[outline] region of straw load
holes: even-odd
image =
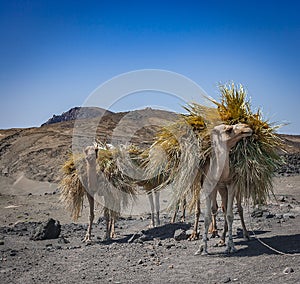
[[[170,208],[174,207],[182,198],[187,198],[190,209],[194,208],[200,192],[200,183],[203,178],[205,166],[210,156],[211,147],[210,135],[213,127],[222,124],[233,125],[239,123],[248,124],[253,131],[253,136],[242,139],[230,152],[230,166],[231,180],[235,183],[243,198],[247,201],[252,200],[254,204],[266,202],[267,198],[272,192],[272,179],[277,168],[282,162],[279,152],[281,141],[276,131],[279,126],[274,125],[263,118],[260,110],[252,111],[250,102],[247,98],[245,89],[240,85],[231,84],[220,86],[221,97],[219,102],[210,98],[217,108],[210,108],[194,103],[188,105],[185,109],[188,113],[175,123],[161,129],[157,134],[153,146],[163,150],[166,158],[153,160],[149,154],[146,158],[147,170],[154,176],[156,172],[164,176],[163,181],[158,187],[159,189],[171,183],[173,187],[173,199]]]
[[[253,136],[242,139],[230,152],[230,172],[231,180],[235,183],[243,198],[249,202],[250,198],[254,203],[264,203],[272,191],[272,178],[277,167],[282,162],[277,150],[281,147],[281,140],[276,134],[277,127],[263,118],[260,110],[252,111],[250,102],[247,98],[245,89],[240,85],[231,84],[219,86],[221,95],[219,101],[208,99],[215,104],[215,108],[200,105],[196,103],[192,103],[184,107],[188,114],[183,114],[176,122],[162,128],[157,132],[154,142],[151,147],[142,152],[138,147],[130,145],[107,148],[104,144],[99,148],[97,160],[97,170],[99,186],[103,195],[107,196],[108,203],[116,199],[126,207],[128,197],[133,198],[135,191],[135,185],[150,185],[158,190],[168,185],[172,185],[173,193],[173,200],[170,208],[183,198],[187,198],[191,210],[199,198],[200,190],[200,183],[203,178],[205,166],[210,158],[211,144],[211,130],[216,126],[222,124],[233,125],[239,123],[248,124],[253,131]],[[75,220],[79,215],[78,206],[84,196],[82,182],[86,179],[83,167],[83,156],[71,156],[64,166],[64,176],[61,183],[62,197]],[[76,205],[77,210],[72,207],[73,201]],[[140,171],[136,176],[136,169]]]

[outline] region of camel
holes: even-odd
[[[202,184],[201,185],[201,194],[204,195],[205,203],[205,215],[204,222],[205,230],[203,236],[203,242],[195,254],[197,255],[201,253],[204,255],[208,255],[207,244],[209,227],[212,219],[212,212],[217,212],[216,202],[216,198],[218,190],[222,192],[223,200],[228,227],[228,239],[226,251],[228,253],[235,252],[236,250],[233,243],[232,234],[233,212],[233,202],[236,192],[236,188],[233,181],[230,179],[229,156],[230,151],[242,138],[251,136],[253,131],[248,125],[239,123],[235,125],[224,125],[224,124],[214,127],[211,133],[212,147],[209,159],[204,168]],[[221,190],[225,187],[227,191]]]
[[[110,204],[109,208],[113,203],[114,210],[108,208],[104,205],[104,215],[106,223],[106,232],[105,239],[107,240],[111,239],[115,237],[115,222],[118,216],[120,209],[120,197],[118,196],[118,192],[112,192],[114,191],[113,187],[110,191],[104,191],[100,189],[98,183],[97,179],[96,164],[97,154],[99,150],[114,149],[114,146],[106,144],[106,149],[96,143],[93,144],[95,145],[86,147],[84,151],[85,155],[86,162],[87,176],[87,184],[90,192],[86,192],[87,197],[89,205],[89,220],[87,232],[85,237],[83,241],[87,242],[91,241],[91,235],[92,227],[94,219],[94,206],[95,202],[93,194],[97,194],[104,197],[104,201],[105,205],[108,203]],[[134,187],[137,185],[143,187],[147,194],[150,203],[151,215],[149,227],[151,228],[160,225],[160,219],[159,214],[160,210],[159,199],[159,191],[153,190],[158,186],[158,181],[155,179],[150,180],[136,181],[132,179],[130,181],[130,186]],[[112,196],[113,193],[117,193]]]
[[[97,145],[93,145],[95,146],[90,146],[86,147],[84,151],[85,155],[87,171],[87,184],[89,189],[86,193],[89,205],[89,221],[87,231],[83,241],[86,242],[91,242],[91,235],[92,227],[94,219],[94,206],[95,202],[94,198],[94,194],[104,195],[104,202],[106,206],[108,196],[102,191],[99,192],[99,187],[97,183],[97,179],[96,164],[97,154],[99,149]],[[104,207],[104,216],[106,223],[106,233],[104,239],[108,240],[115,237],[115,221],[118,216],[118,212],[111,209],[105,206]],[[119,200],[115,200],[115,203],[119,202]]]

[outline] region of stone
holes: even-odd
[[[139,266],[141,264],[143,264],[143,263],[142,259],[139,259],[138,262]]]
[[[179,241],[187,239],[187,235],[185,231],[183,229],[179,229],[175,231],[174,234],[174,239],[177,241]]]
[[[58,241],[58,243],[66,244],[71,242],[68,240],[64,237],[64,236],[61,236]]]
[[[4,240],[0,240],[0,245],[4,245]]]
[[[255,208],[251,214],[251,217],[256,218],[262,217],[263,215],[264,210],[263,212],[263,210],[259,208]]]
[[[285,213],[284,215],[283,213],[283,218],[287,219],[291,218],[294,219],[295,217],[296,216],[292,213]]]
[[[11,256],[16,256],[17,255],[17,251],[15,250],[11,250],[10,255]]]
[[[169,249],[173,247],[174,246],[176,245],[174,244],[167,244],[165,245],[166,249]]]
[[[268,211],[265,217],[267,219],[274,218],[275,216],[275,215],[269,212]]]
[[[286,267],[283,272],[285,274],[289,274],[294,272],[294,269],[290,267]]]
[[[231,279],[232,278],[228,277],[224,279],[226,280],[223,281],[223,283],[227,283],[231,282]]]
[[[51,218],[44,222],[35,229],[31,237],[29,238],[32,240],[38,240],[55,239],[59,237],[61,231],[61,227],[60,222]]]

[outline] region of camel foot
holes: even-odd
[[[237,252],[237,249],[234,247],[230,247],[232,248],[227,248],[225,251],[226,254],[229,254]]]
[[[211,231],[211,238],[219,238],[220,237],[217,230],[213,230],[215,231]]]
[[[202,255],[202,254],[204,250],[204,245],[200,245],[199,249],[193,254],[196,255]]]
[[[222,247],[226,245],[225,242],[226,241],[222,239],[218,242],[217,246],[220,247]]]
[[[209,254],[207,250],[208,249],[204,247],[206,246],[203,244],[201,245],[200,245],[199,249],[196,251],[194,255],[208,256],[207,255]]]
[[[250,241],[250,236],[248,234],[244,234],[243,239],[245,241]]]
[[[191,235],[188,239],[189,241],[198,240],[199,238],[199,234],[195,231],[193,231]]]
[[[227,247],[225,251],[226,254],[234,253],[238,250],[234,247],[234,245],[233,241],[228,241]]]
[[[84,243],[90,243],[91,242],[91,238],[90,234],[86,234],[86,235],[82,241]]]
[[[185,221],[185,217],[181,217],[180,220],[180,222],[184,223]]]
[[[104,241],[110,241],[111,239],[110,234],[106,233],[104,237]]]

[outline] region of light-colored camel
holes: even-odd
[[[86,147],[84,151],[85,155],[87,171],[87,184],[89,189],[86,193],[88,199],[89,207],[89,221],[88,225],[87,232],[83,241],[87,242],[91,241],[91,235],[92,227],[94,219],[94,215],[95,195],[104,196],[104,216],[106,223],[106,228],[105,241],[115,237],[115,222],[118,215],[118,210],[111,210],[111,199],[108,192],[108,194],[101,190],[98,184],[97,180],[96,163],[98,148],[96,144],[94,146],[90,146]],[[118,199],[114,197],[114,208],[119,208]],[[105,205],[109,204],[109,208]]]
[[[106,222],[106,232],[105,239],[107,240],[115,237],[115,222],[118,216],[120,207],[120,202],[118,194],[114,194],[110,191],[102,191],[98,183],[97,177],[96,166],[97,152],[103,148],[96,143],[93,144],[95,145],[86,147],[84,151],[86,161],[87,173],[87,183],[89,191],[86,193],[89,205],[89,221],[86,235],[84,241],[88,242],[91,241],[91,234],[94,218],[94,206],[95,204],[94,195],[102,196],[104,197],[104,217]],[[160,210],[159,195],[160,195],[159,191],[154,190],[158,185],[157,181],[154,179],[150,181],[136,181],[132,180],[132,186],[138,185],[143,187],[147,194],[149,200],[151,212],[151,217],[149,227],[154,227],[160,225],[160,219],[159,214]],[[114,147],[111,145],[106,145],[108,150]],[[114,210],[110,209],[113,202]],[[106,204],[110,204],[107,208]]]
[[[240,124],[233,125],[221,125],[214,127],[211,133],[212,148],[209,160],[204,169],[204,178],[201,187],[201,195],[204,196],[205,204],[205,216],[204,220],[205,230],[203,236],[203,243],[195,254],[199,254],[201,253],[204,255],[208,253],[207,248],[208,232],[210,224],[212,220],[212,212],[217,212],[216,201],[217,192],[221,190],[223,194],[223,201],[228,227],[228,239],[226,251],[228,253],[233,252],[237,249],[235,249],[232,237],[233,209],[233,202],[236,193],[234,183],[230,179],[229,154],[231,149],[235,146],[237,142],[244,138],[252,135],[252,130],[247,124]],[[222,191],[221,187],[225,187],[227,191]]]

